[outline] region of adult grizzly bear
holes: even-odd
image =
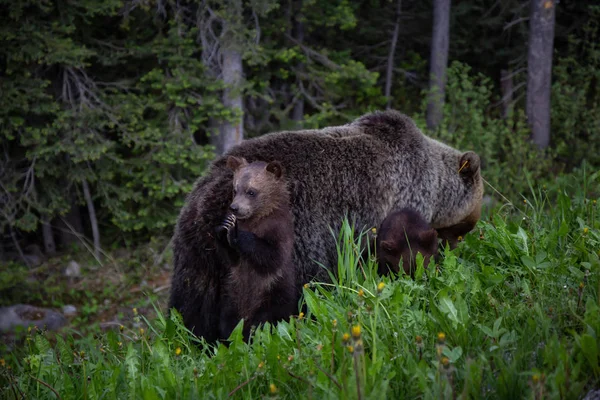
[[[329,276],[316,262],[330,267],[336,265],[336,240],[329,229],[338,230],[345,214],[357,222],[357,227],[378,225],[393,209],[408,207],[420,213],[433,228],[446,228],[459,224],[475,224],[480,215],[483,190],[479,157],[473,152],[464,153],[423,135],[410,118],[395,111],[369,113],[346,125],[316,130],[272,133],[243,142],[212,163],[206,176],[197,182],[179,216],[173,240],[174,268],[169,306],[177,309],[182,314],[186,327],[209,342],[217,340],[224,293],[223,284],[232,264],[229,254],[215,239],[215,230],[222,222],[232,201],[232,172],[226,165],[227,155],[243,157],[248,161],[280,161],[286,172],[290,193],[290,202],[295,222],[294,260],[298,286],[312,279],[326,280]]]

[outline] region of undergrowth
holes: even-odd
[[[55,337],[34,329],[29,332],[23,347],[3,356],[0,365],[0,398],[72,399],[87,398],[203,399],[228,397],[253,399],[261,397],[335,399],[432,398],[554,398],[577,399],[600,384],[599,348],[600,342],[600,207],[597,203],[600,173],[578,172],[578,178],[562,178],[550,188],[535,188],[521,203],[500,207],[478,226],[455,251],[445,250],[443,260],[424,269],[421,257],[415,279],[406,276],[378,277],[372,259],[360,260],[360,243],[368,234],[357,234],[346,221],[339,235],[339,265],[330,283],[310,283],[302,290],[308,311],[276,326],[258,328],[250,345],[243,343],[240,324],[232,334],[230,346],[211,347],[190,335],[175,312],[169,316],[157,309],[158,317],[148,322],[140,313],[135,316],[144,327],[134,330],[124,328],[81,338],[69,334]]]

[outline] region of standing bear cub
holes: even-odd
[[[216,232],[223,245],[228,246],[233,263],[225,288],[226,299],[220,322],[220,337],[227,338],[240,320],[244,319],[243,339],[248,340],[251,327],[266,322],[274,323],[296,313],[299,293],[296,289],[296,276],[292,259],[294,227],[289,201],[289,193],[281,164],[275,160],[269,163],[259,161],[248,163],[245,158],[229,156],[227,160],[227,167],[234,171],[233,186],[233,199],[229,208],[231,212]]]
[[[427,267],[432,256],[436,256],[438,249],[438,233],[425,220],[420,213],[408,208],[403,208],[389,214],[380,225],[376,239],[376,252],[378,263],[378,273],[382,275],[387,274],[391,271],[398,273],[401,261],[405,273],[413,277],[416,269],[416,253],[421,253],[424,258],[424,266]]]

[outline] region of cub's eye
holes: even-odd
[[[233,195],[235,196],[237,193],[236,189],[233,189]]]
[[[247,193],[249,196],[255,196],[256,193],[252,190],[248,190]]]

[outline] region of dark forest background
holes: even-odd
[[[483,160],[487,194],[502,200],[520,200],[520,194],[586,163],[593,169],[600,167],[600,6],[591,1],[553,0],[393,1],[254,0],[192,1],[147,0],[17,1],[0,1],[0,260],[33,266],[58,253],[86,247],[100,261],[104,250],[136,246],[156,237],[169,237],[186,194],[214,157],[241,140],[277,130],[311,128],[345,123],[366,112],[391,107],[412,116],[426,133],[454,146],[478,152]]]

